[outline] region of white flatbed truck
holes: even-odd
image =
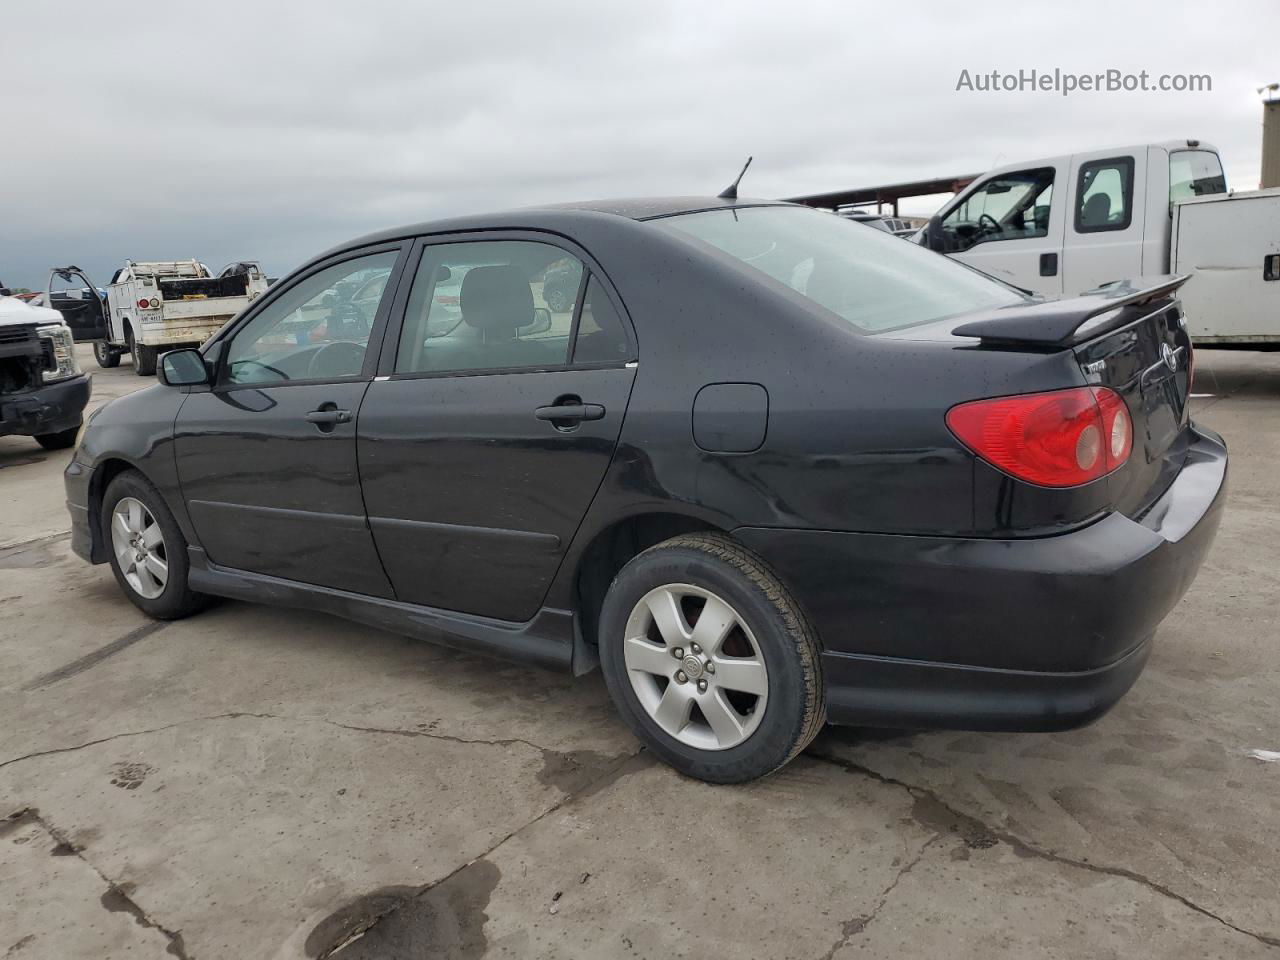
[[[182,261],[127,261],[115,273],[107,287],[105,304],[97,297],[84,297],[82,291],[96,289],[78,267],[63,267],[52,270],[47,301],[55,310],[70,307],[81,322],[73,325],[77,340],[93,340],[96,362],[104,368],[116,367],[124,351],[132,353],[135,372],[141,376],[153,375],[160,352],[200,345],[266,290],[269,282],[257,262],[245,261],[229,265],[216,276],[202,263],[194,259]],[[55,281],[74,285],[74,290],[55,292]]]

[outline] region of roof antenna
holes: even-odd
[[[753,158],[749,156],[740,173],[730,186],[717,195],[720,199],[736,200],[738,197],[738,186],[741,180],[751,163]]]

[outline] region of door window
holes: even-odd
[[[1134,162],[1130,156],[1089,162],[1082,165],[1079,173],[1076,196],[1075,221],[1075,232],[1082,233],[1124,230],[1131,224]]]
[[[469,241],[430,245],[424,248],[409,297],[395,363],[395,373],[418,373],[512,369],[544,369],[564,366],[568,363],[570,339],[584,274],[583,263],[556,245],[530,241]]]
[[[984,184],[948,213],[941,221],[945,253],[963,252],[978,243],[1042,237],[1048,236],[1050,209],[1054,177],[1054,168],[1043,168],[1000,175]]]
[[[373,323],[399,252],[394,250],[344,261],[307,276],[269,303],[231,338],[225,369],[225,381],[234,384],[263,384],[302,380],[335,380],[360,376]]]

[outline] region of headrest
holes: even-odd
[[[510,265],[475,266],[464,275],[459,296],[459,305],[465,324],[486,331],[513,332],[518,328],[530,324],[533,319],[534,303],[530,284],[520,269]]]
[[[1102,226],[1107,225],[1111,210],[1111,204],[1109,195],[1104,193],[1095,193],[1086,200],[1082,213],[1081,222],[1084,226]]]

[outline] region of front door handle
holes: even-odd
[[[564,402],[536,408],[535,417],[540,420],[549,421],[559,429],[570,427],[584,421],[594,421],[603,419],[606,412],[604,405],[589,403],[583,403],[575,398],[575,402]]]
[[[331,424],[348,423],[352,418],[351,410],[321,409],[307,413],[305,418],[307,422],[315,424]]]

